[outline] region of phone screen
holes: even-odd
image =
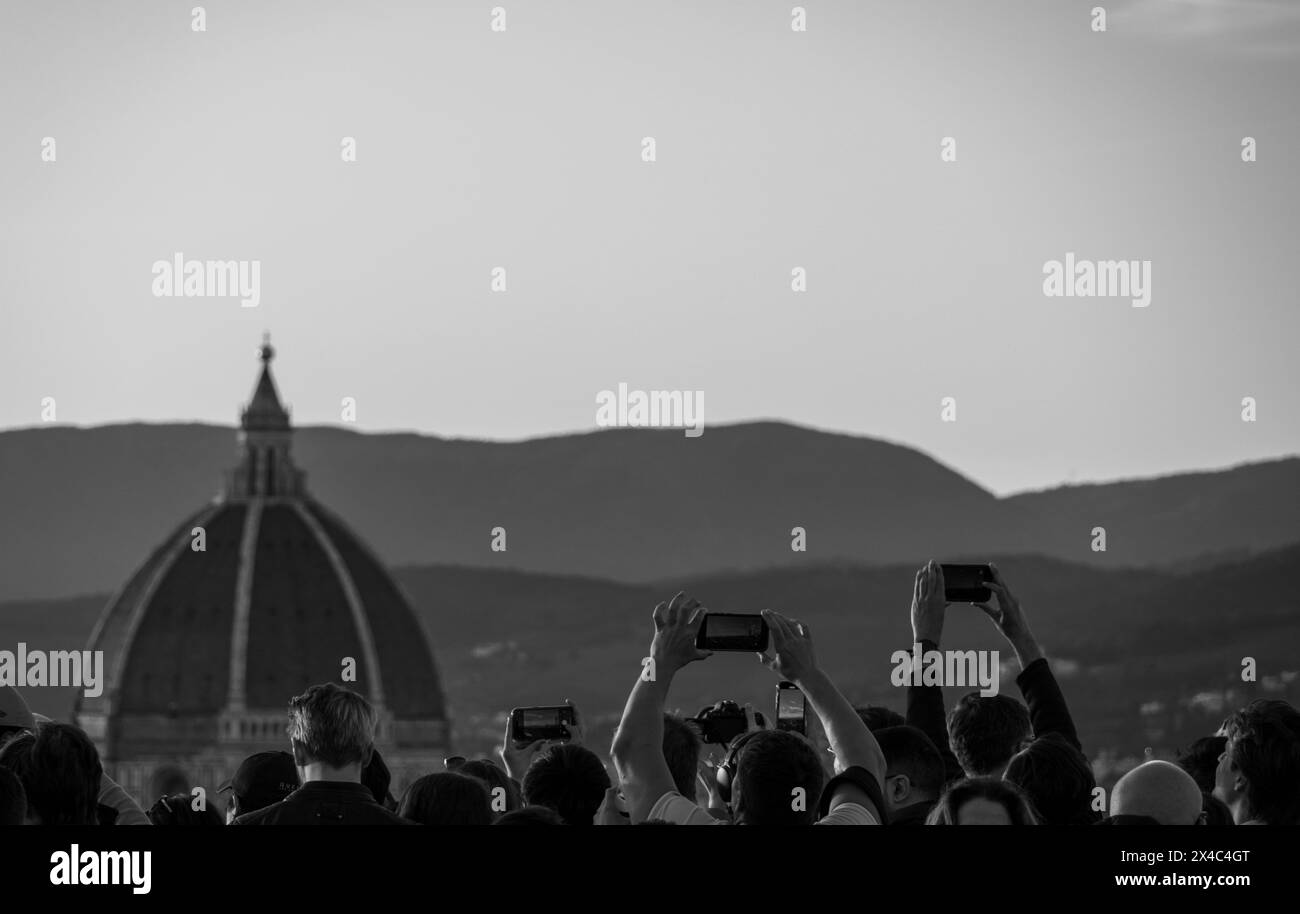
[[[560,722],[558,709],[535,708],[537,709],[525,709],[522,713],[522,725],[529,730],[558,727]]]
[[[791,730],[801,733],[805,733],[805,696],[798,688],[790,687],[778,687],[777,696],[777,728],[783,730]]]
[[[797,720],[802,721],[804,717],[804,694],[797,689],[782,689],[779,694],[778,701],[778,720]]]
[[[993,596],[986,585],[987,581],[992,580],[992,574],[988,565],[968,564],[942,564],[941,568],[943,573],[945,590],[945,599],[950,602],[987,602]]]
[[[760,617],[752,616],[713,615],[705,618],[709,638],[742,639],[755,639],[759,636],[762,626],[762,621]]]
[[[766,651],[768,641],[766,621],[759,615],[733,614],[711,614],[706,615],[697,638],[697,647],[710,650],[729,651]]]

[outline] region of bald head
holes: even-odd
[[[1123,776],[1114,787],[1111,805],[1111,815],[1137,815],[1152,817],[1161,825],[1194,825],[1202,811],[1203,799],[1201,791],[1193,778],[1177,765],[1165,761],[1153,760],[1138,766]]]

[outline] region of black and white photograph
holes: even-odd
[[[820,882],[860,843],[828,836],[781,843],[663,837],[494,838],[495,833],[395,830],[398,826],[1049,826],[1048,833],[872,832],[867,879],[925,886],[1231,903],[1252,889],[1295,898],[1292,838],[1242,827],[1300,825],[1300,3],[1295,0],[0,0],[0,822],[7,896],[188,900],[239,871],[268,903],[355,891],[388,907],[430,879],[484,880],[490,893],[540,878],[541,866],[583,895],[634,859],[768,875],[799,868]],[[482,867],[524,867],[497,885]]]

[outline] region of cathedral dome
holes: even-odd
[[[294,466],[290,452],[292,429],[269,370],[273,352],[268,342],[261,348],[262,370],[252,399],[240,418],[238,465],[229,473],[223,493],[174,529],[108,603],[92,634],[90,649],[104,651],[105,688],[98,698],[80,698],[76,716],[126,787],[140,795],[159,766],[187,771],[193,783],[213,787],[249,753],[267,748],[284,748],[287,701],[313,683],[336,681],[366,696],[380,714],[379,746],[397,783],[406,766],[416,776],[434,769],[447,747],[445,707],[433,654],[415,612],[384,566],[343,521],[306,493],[303,474]]]

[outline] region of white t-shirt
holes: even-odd
[[[648,819],[660,819],[678,825],[720,825],[728,823],[715,818],[702,808],[676,791],[671,791],[662,795],[649,812]],[[848,802],[838,805],[825,817],[814,824],[820,825],[878,825],[879,823],[866,808],[859,804]]]

